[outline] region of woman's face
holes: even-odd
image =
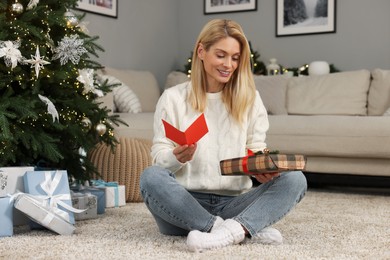
[[[208,86],[207,92],[217,92],[221,91],[223,87],[230,79],[237,68],[239,64],[240,58],[240,43],[236,39],[231,37],[227,37],[218,41],[214,44],[206,51],[201,43],[198,48],[198,56],[203,62],[204,69],[205,69]]]

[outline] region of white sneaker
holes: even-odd
[[[224,247],[230,245],[237,244],[241,242],[245,239],[245,232],[240,223],[232,219],[226,219],[223,223],[212,229],[210,233],[196,230],[189,232],[187,239],[187,245],[190,251],[196,252],[200,252],[211,249],[215,249]]]
[[[251,242],[255,242],[264,244],[277,245],[282,243],[283,242],[283,238],[281,234],[277,229],[271,227],[267,227],[262,230],[254,235],[250,240]]]

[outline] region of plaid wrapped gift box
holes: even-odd
[[[278,172],[298,170],[304,170],[306,163],[306,158],[304,155],[282,154],[256,154],[256,155],[230,159],[220,161],[221,175],[248,175],[261,174],[269,172]]]

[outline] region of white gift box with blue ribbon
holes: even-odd
[[[24,185],[23,178],[24,174],[28,171],[33,171],[34,167],[25,166],[21,167],[15,167],[0,167],[0,197],[5,195],[3,194],[8,194],[12,195],[19,192],[24,192]],[[19,211],[13,208],[13,226],[28,225],[28,218],[23,214]]]
[[[0,197],[0,237],[5,237],[14,235],[13,234],[13,203],[10,197]]]
[[[119,185],[118,182],[106,182],[102,180],[92,180],[93,187],[100,188],[104,188],[106,192],[106,208],[125,206],[126,204],[125,185]]]
[[[55,170],[51,171],[28,171],[24,176],[24,185],[26,193],[33,195],[38,198],[42,201],[42,205],[50,209],[56,214],[71,224],[75,223],[74,215],[73,213],[78,211],[73,208],[70,193],[69,183],[68,178],[67,171],[63,170]]]

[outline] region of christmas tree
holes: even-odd
[[[0,166],[43,165],[52,169],[64,169],[68,171],[68,175],[78,180],[89,180],[96,170],[86,155],[101,141],[113,147],[117,141],[113,134],[113,124],[117,125],[121,123],[118,117],[110,115],[108,109],[100,107],[98,99],[114,87],[96,73],[103,66],[92,60],[91,56],[98,57],[97,51],[104,51],[96,42],[99,37],[89,36],[83,20],[85,15],[75,15],[72,11],[78,0],[8,0],[0,2]]]

